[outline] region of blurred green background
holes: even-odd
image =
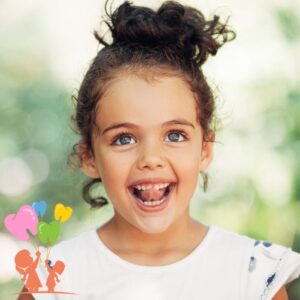
[[[217,12],[224,20],[230,15],[229,24],[237,31],[237,39],[221,48],[216,57],[211,57],[204,67],[207,77],[215,92],[218,105],[218,114],[222,121],[222,130],[217,133],[214,160],[208,171],[209,175],[208,191],[197,190],[191,204],[191,214],[197,219],[207,224],[215,224],[251,237],[279,243],[300,252],[300,76],[300,5],[299,1],[259,0],[245,1],[243,0],[180,1],[198,7],[207,17]],[[59,201],[74,208],[73,217],[63,225],[60,241],[73,236],[82,231],[102,224],[112,216],[113,210],[110,204],[99,210],[91,210],[81,197],[81,187],[86,178],[78,169],[74,171],[67,167],[67,157],[78,137],[73,134],[70,127],[70,117],[73,111],[71,95],[76,93],[88,65],[99,49],[98,45],[92,35],[92,31],[99,28],[100,17],[103,13],[104,0],[76,1],[1,0],[0,5],[0,41],[0,243],[1,247],[0,270],[0,299],[13,299],[12,293],[18,291],[22,285],[12,263],[17,250],[28,246],[12,237],[3,226],[3,219],[7,214],[16,212],[22,204],[44,199],[48,204],[46,219],[53,220],[53,207]],[[300,283],[298,279],[288,287],[289,298],[293,300],[300,299]],[[162,1],[134,1],[135,4],[148,5],[157,8]],[[115,5],[123,2],[115,0]]]

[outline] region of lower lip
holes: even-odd
[[[143,211],[146,212],[159,212],[164,210],[168,205],[170,201],[171,196],[175,187],[175,185],[173,185],[170,189],[170,191],[168,195],[163,198],[164,201],[159,205],[157,206],[146,206],[139,202],[143,200],[141,200],[131,193],[131,196],[132,194],[134,198],[138,208]]]

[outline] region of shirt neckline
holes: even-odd
[[[184,266],[193,260],[195,256],[199,255],[201,253],[206,249],[208,245],[215,233],[216,229],[214,225],[210,224],[208,227],[208,230],[205,236],[202,240],[191,253],[179,260],[170,264],[158,266],[152,266],[136,264],[128,261],[122,258],[116,254],[106,246],[97,233],[97,229],[94,229],[92,232],[95,243],[100,252],[104,253],[110,260],[119,265],[128,269],[136,271],[151,272],[159,272],[173,270]]]

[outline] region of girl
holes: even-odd
[[[114,217],[97,229],[86,232],[53,248],[51,257],[65,262],[66,268],[61,278],[61,290],[80,294],[77,296],[56,295],[54,299],[96,299],[115,300],[119,299],[192,300],[230,300],[287,299],[285,285],[300,275],[300,254],[287,248],[230,232],[213,225],[207,225],[190,218],[189,205],[197,184],[199,173],[203,176],[205,189],[207,182],[206,170],[212,161],[215,132],[213,126],[215,107],[213,95],[201,68],[209,55],[214,55],[225,42],[234,39],[235,33],[215,15],[211,20],[206,20],[200,11],[173,1],[164,2],[156,11],[146,7],[135,6],[126,1],[112,13],[106,11],[108,18],[106,22],[112,34],[112,42],[108,43],[96,32],[95,37],[104,47],[100,50],[90,66],[79,89],[74,120],[81,138],[74,148],[74,153],[79,157],[82,170],[91,179],[83,189],[83,197],[94,207],[101,207],[109,202],[103,197],[93,198],[89,190],[95,185],[102,184],[114,208]],[[42,295],[35,294],[35,299],[44,299]]]
[[[36,253],[36,259],[34,260],[31,255],[29,251],[25,249],[21,249],[16,255],[15,258],[15,266],[17,271],[22,275],[23,275],[21,280],[24,282],[27,290],[32,293],[34,292],[38,292],[39,290],[42,286],[38,276],[36,272],[36,268],[37,268],[41,253],[38,250]]]
[[[58,274],[60,275],[63,273],[65,265],[64,264],[62,261],[56,261],[56,262],[52,267],[51,265],[51,261],[47,259],[45,261],[45,266],[48,272],[48,277],[46,283],[47,289],[48,287],[48,292],[54,292],[54,289],[56,285],[56,283],[59,283],[60,281]]]

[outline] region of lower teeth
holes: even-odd
[[[166,200],[164,199],[160,200],[154,201],[145,201],[139,200],[139,202],[146,206],[157,206],[161,204]]]
[[[166,199],[168,196],[170,192],[170,188],[168,187],[165,192],[162,199],[161,200],[149,201],[144,201],[139,197],[138,193],[134,193],[135,196],[138,202],[142,204],[144,206],[152,207],[161,205],[162,203],[166,201]]]

